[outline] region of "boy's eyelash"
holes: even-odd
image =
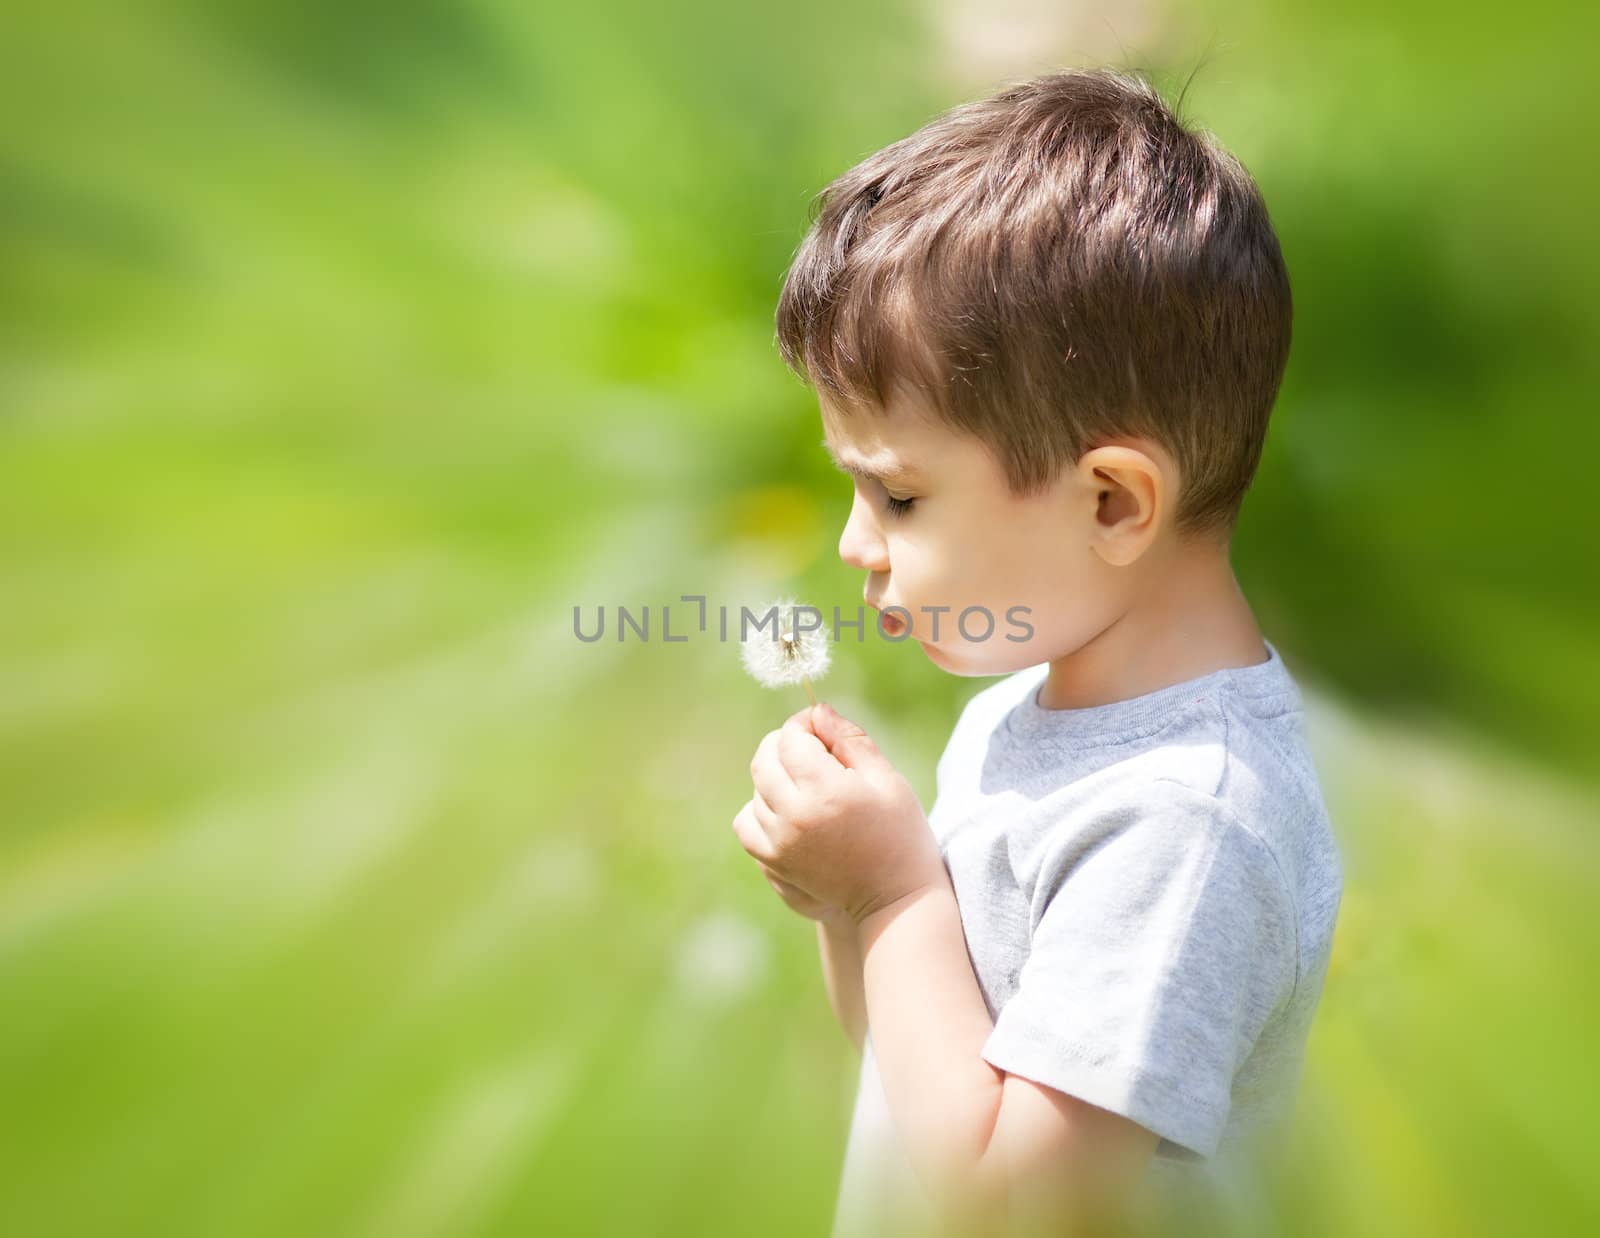
[[[901,499],[883,492],[882,483],[874,483],[877,489],[882,492],[886,510],[891,517],[899,518],[908,514],[916,500],[915,498],[909,498]]]

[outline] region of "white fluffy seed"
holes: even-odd
[[[755,620],[765,621],[761,628],[741,617],[742,631],[741,654],[745,667],[757,681],[770,688],[779,688],[821,678],[828,669],[830,653],[825,626],[801,631],[800,616],[821,616],[815,607],[802,607],[792,599],[784,598],[752,613]],[[777,614],[776,632],[768,618],[775,610]]]

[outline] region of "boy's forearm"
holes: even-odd
[[[858,1051],[862,1052],[867,1022],[862,973],[862,960],[858,929],[847,917],[832,919],[818,919],[817,924],[819,950],[824,978],[831,1005],[842,1029]]]
[[[992,1169],[984,1158],[1000,1109],[1005,1075],[984,1061],[980,1053],[994,1026],[972,967],[955,895],[946,875],[944,882],[868,917],[860,925],[865,1005],[872,1031],[874,1053],[886,1098],[914,1169],[932,1197],[956,1212],[993,1197]]]

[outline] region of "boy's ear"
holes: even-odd
[[[1120,443],[1093,448],[1080,457],[1076,468],[1082,484],[1090,490],[1095,507],[1091,533],[1093,549],[1111,566],[1127,566],[1142,556],[1156,537],[1167,514],[1169,496],[1176,479],[1164,452],[1147,444]]]

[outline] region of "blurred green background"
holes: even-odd
[[[789,590],[821,606],[855,606],[862,581],[833,554],[850,491],[822,457],[813,399],[777,360],[771,311],[813,193],[861,156],[1008,77],[1102,61],[1143,68],[1256,172],[1280,230],[1298,302],[1293,361],[1236,547],[1238,575],[1310,698],[1308,721],[1347,863],[1346,904],[1268,1233],[1591,1233],[1600,1221],[1594,1102],[1600,603],[1593,469],[1598,453],[1594,17],[1579,5],[1000,3],[536,6],[505,1],[7,4],[0,24],[0,1233],[19,1235],[823,1234],[830,1223],[857,1063],[827,1008],[810,926],[777,901],[729,831],[758,738],[804,701],[758,688],[716,640],[577,643],[572,606],[660,607],[690,593],[735,606]],[[875,642],[838,649],[826,695],[869,727],[931,805],[933,763],[975,681],[949,678],[911,649]]]

